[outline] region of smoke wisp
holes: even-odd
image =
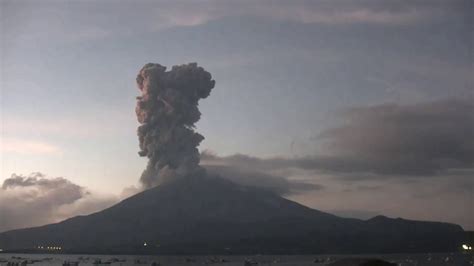
[[[148,157],[149,161],[140,179],[145,188],[153,187],[167,179],[186,176],[203,170],[199,165],[199,152],[197,147],[205,137],[194,131],[195,124],[200,118],[201,114],[198,108],[198,101],[209,96],[215,85],[210,73],[206,71],[196,63],[174,66],[168,71],[161,64],[148,63],[140,71],[137,77],[137,85],[143,95],[137,97],[136,114],[140,125],[137,131],[140,149],[139,155]]]

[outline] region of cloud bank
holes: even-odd
[[[49,178],[41,173],[33,173],[27,176],[12,174],[12,176],[4,181],[0,189],[0,232],[15,229],[41,225],[59,221],[73,216],[89,214],[103,209],[118,201],[118,198],[110,196],[97,195],[78,185],[62,177]]]
[[[384,104],[367,107],[358,107],[346,109],[337,114],[342,120],[335,126],[322,131],[315,139],[322,148],[317,154],[311,156],[287,158],[283,157],[261,158],[240,154],[222,157],[204,151],[201,158],[209,164],[231,165],[240,169],[252,169],[262,171],[296,169],[329,173],[350,174],[355,177],[373,176],[424,177],[454,173],[461,169],[474,169],[474,99],[465,99],[447,99],[410,105],[396,104]]]
[[[413,105],[385,104],[366,107],[351,108],[339,113],[345,121],[340,125],[326,130],[319,134],[318,139],[324,141],[328,153],[339,158],[354,166],[350,170],[369,171],[377,174],[418,175],[424,176],[438,174],[455,169],[474,168],[474,162],[474,103],[474,99],[447,99]]]

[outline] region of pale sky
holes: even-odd
[[[322,187],[287,196],[311,207],[356,217],[380,214],[416,219],[449,221],[474,230],[472,204],[474,167],[473,118],[469,113],[473,108],[473,1],[200,1],[105,1],[71,0],[16,1],[0,0],[1,46],[0,96],[1,100],[1,184],[13,174],[25,175],[38,171],[52,177],[62,177],[97,194],[120,194],[125,187],[136,186],[147,160],[138,156],[137,122],[134,110],[138,91],[135,84],[136,73],[145,63],[152,62],[168,66],[196,61],[214,76],[217,84],[210,97],[199,102],[202,116],[196,130],[205,137],[199,149],[212,151],[216,161],[293,180],[302,180]],[[250,166],[232,160],[234,153],[261,162]],[[311,167],[297,160],[310,160]],[[273,169],[264,167],[269,160]],[[337,163],[325,159],[337,158]]]

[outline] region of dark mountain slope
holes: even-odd
[[[103,211],[86,216],[78,216],[59,223],[38,227],[11,231],[0,234],[0,248],[8,250],[31,249],[40,246],[61,246],[63,250],[71,252],[172,253],[320,253],[399,252],[442,251],[453,251],[459,246],[459,238],[463,231],[459,226],[445,223],[422,222],[376,217],[367,221],[342,218],[312,209],[260,189],[236,185],[220,178],[199,176],[175,180],[135,195]]]

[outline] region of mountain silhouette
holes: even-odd
[[[309,208],[265,190],[239,185],[216,176],[196,175],[169,181],[128,198],[111,207],[99,212],[84,216],[77,216],[58,223],[38,227],[8,231],[0,234],[0,247],[5,251],[19,251],[44,252],[47,246],[60,247],[62,252],[81,253],[171,254],[252,254],[277,253],[292,254],[315,253],[373,253],[396,252],[444,252],[457,250],[460,245],[464,231],[460,226],[446,223],[413,221],[402,219],[393,219],[382,216],[375,217],[366,221],[348,218],[344,218]]]

